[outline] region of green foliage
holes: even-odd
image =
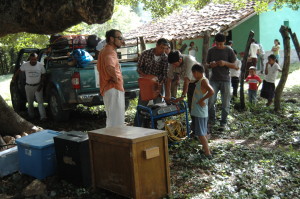
[[[134,12],[130,6],[118,5],[116,5],[114,9],[114,13],[111,19],[106,22],[107,23],[101,24],[97,24],[89,25],[85,23],[81,23],[77,25],[70,28],[63,32],[63,34],[95,34],[99,36],[99,37],[103,39],[105,35],[106,31],[112,29],[112,28],[121,30],[123,32],[127,32],[138,27],[141,23],[141,18]]]
[[[45,35],[34,34],[26,33],[19,33],[15,34],[10,34],[4,37],[0,38],[0,75],[6,74],[10,72],[16,60],[18,51],[23,48],[45,48],[49,40],[49,36]]]
[[[23,48],[37,48],[41,49],[46,47],[49,43],[50,35],[43,35],[26,33],[22,32],[24,33],[11,34],[4,37],[0,38],[0,75],[9,73],[12,67],[16,60],[18,51]],[[81,23],[72,27],[68,29],[62,33],[60,33],[64,35],[69,34],[95,34],[103,39],[106,31],[113,28],[119,29],[123,32],[125,32],[135,28],[139,26],[141,20],[139,16],[134,12],[130,6],[116,5],[114,11],[114,15],[110,20],[103,24],[99,24],[89,25],[85,23]]]
[[[150,11],[151,11],[153,17],[156,18],[162,17],[168,15],[174,11],[179,9],[183,6],[189,6],[194,7],[197,9],[201,8],[211,1],[207,0],[159,0],[155,1],[143,0],[117,0],[118,4],[126,5],[130,5],[134,7],[138,6],[140,3],[144,4],[144,9]],[[285,5],[295,10],[299,9],[300,4],[300,0],[276,0],[273,5],[271,9],[275,10],[280,9]],[[260,13],[261,12],[266,12],[269,8],[269,0],[254,0],[256,3],[255,10]],[[214,3],[231,3],[235,5],[238,10],[246,4],[247,0],[231,0],[227,1],[223,0],[213,0]]]
[[[5,46],[8,48],[14,48],[15,51],[19,51],[20,49],[28,47],[35,48],[45,48],[46,44],[48,44],[49,38],[49,36],[47,35],[34,34],[28,33],[26,33],[22,32],[24,33],[10,34],[4,37],[0,38],[0,45]]]

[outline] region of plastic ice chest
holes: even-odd
[[[27,136],[20,138],[16,140],[18,148],[18,152],[20,168],[20,172],[34,177],[38,179],[43,179],[54,174],[56,171],[56,162],[54,142],[53,138],[61,134],[55,131],[49,130],[44,130],[39,132],[31,134]]]
[[[13,147],[4,151],[0,152],[0,177],[2,177],[13,173],[17,171],[18,171],[19,167],[18,153],[17,155],[18,150],[16,146],[14,147]]]

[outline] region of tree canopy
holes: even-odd
[[[246,5],[247,0],[212,0],[214,1],[206,0],[158,0],[154,1],[144,0],[117,0],[117,4],[130,5],[136,7],[140,3],[144,4],[144,10],[147,10],[151,12],[153,17],[156,18],[162,17],[168,15],[174,11],[179,9],[185,6],[191,6],[199,9],[211,2],[218,3],[230,3],[235,4],[237,9]],[[299,9],[300,4],[300,0],[275,0],[273,6],[270,8],[269,7],[270,0],[253,0],[257,3],[255,8],[257,12],[263,12],[269,10],[269,9],[275,10],[280,9],[285,5],[295,10]]]

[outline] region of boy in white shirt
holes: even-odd
[[[261,92],[261,97],[262,97],[268,100],[266,106],[270,106],[272,104],[274,96],[275,86],[275,81],[278,75],[278,72],[282,72],[281,68],[280,67],[276,61],[276,56],[273,54],[272,54],[268,57],[268,61],[266,64],[265,72],[265,76]]]

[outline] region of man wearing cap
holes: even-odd
[[[168,60],[167,56],[165,52],[170,45],[168,41],[166,39],[162,38],[157,41],[156,46],[155,48],[152,48],[143,52],[139,58],[137,72],[139,73],[140,77],[147,75],[153,75],[157,77],[159,81],[160,85],[164,83],[167,77],[168,67]],[[149,101],[143,101],[139,95],[138,105],[148,106]],[[158,98],[153,100],[155,102],[153,103],[158,103],[162,102],[162,99],[160,95]],[[138,123],[138,119],[136,115],[134,123],[136,127]]]

